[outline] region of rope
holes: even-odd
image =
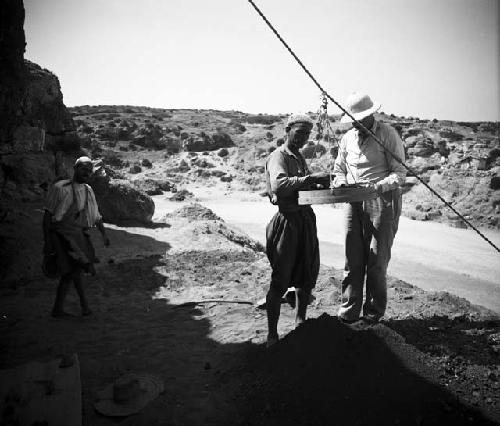
[[[223,303],[238,304],[253,305],[254,303],[250,301],[242,300],[237,300],[215,299],[206,299],[204,300],[194,301],[190,301],[182,303],[179,305],[175,306],[175,308],[186,307],[190,307],[202,304],[209,303]]]
[[[421,183],[443,203],[482,238],[498,252],[500,253],[500,249],[468,220],[462,215],[436,191],[431,187],[398,157],[388,149],[384,145],[378,138],[372,130],[365,127],[357,120],[338,102],[323,88],[312,74],[293,51],[269,21],[252,0],[248,0],[249,2],[264,21],[304,71],[310,78],[322,93],[325,96],[332,102],[345,114],[372,136],[374,140],[412,175]]]

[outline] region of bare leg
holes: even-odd
[[[270,289],[266,297],[266,305],[268,324],[268,332],[267,345],[270,346],[278,341],[279,338],[277,328],[279,317],[280,316],[281,300],[282,296],[281,293],[276,291],[277,290]]]
[[[309,300],[311,291],[307,290],[296,288],[295,293],[296,291],[296,309],[295,326],[297,327],[303,323],[304,323],[306,319],[307,307]]]
[[[56,297],[53,309],[51,315],[54,317],[62,317],[68,314],[64,313],[63,307],[64,303],[69,287],[72,277],[70,273],[61,277],[57,290]]]
[[[86,316],[91,314],[91,310],[89,308],[85,293],[83,288],[82,281],[82,277],[81,272],[75,272],[73,276],[73,281],[74,285],[80,300],[80,303],[82,311],[82,315]]]

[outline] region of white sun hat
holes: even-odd
[[[354,92],[347,98],[346,103],[346,109],[356,120],[360,120],[372,114],[377,111],[381,108],[381,104],[377,102],[372,101],[372,99],[366,94]],[[344,114],[341,119],[341,123],[351,123],[354,121],[348,115]]]
[[[80,165],[87,164],[93,164],[93,161],[87,156],[82,156],[78,158],[77,158],[74,164],[75,168],[76,167]]]

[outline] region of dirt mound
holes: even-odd
[[[189,191],[185,189],[178,191],[172,196],[168,198],[170,199],[168,200],[175,201],[183,201],[187,198],[191,198],[195,195]]]
[[[249,353],[248,365],[239,373],[244,380],[237,399],[242,405],[242,423],[256,425],[366,425],[411,424],[439,425],[446,424],[493,424],[478,412],[458,402],[454,397],[435,382],[435,372],[422,361],[422,354],[413,347],[406,344],[399,335],[383,325],[362,329],[347,326],[325,313],[314,320],[310,320],[298,329],[292,332],[274,347],[267,351],[256,351]]]
[[[180,217],[195,220],[217,220],[223,222],[223,219],[218,216],[212,211],[204,206],[198,203],[191,203],[182,207],[165,216],[168,217]]]
[[[214,251],[221,249],[238,251],[242,249],[245,250],[249,249],[255,252],[263,252],[264,248],[261,243],[249,237],[238,229],[229,225],[212,211],[199,203],[190,203],[164,216],[160,221],[169,223],[174,231],[178,230],[176,237],[186,251],[186,244],[190,244],[190,249]]]

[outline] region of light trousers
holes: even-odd
[[[384,192],[373,200],[348,204],[345,213],[345,258],[344,279],[342,283],[342,302],[337,315],[347,320],[354,320],[358,319],[363,308],[363,315],[379,318],[384,315],[387,304],[387,287],[386,276],[388,264],[391,257],[391,249],[398,226],[401,209],[402,199],[400,189]],[[363,305],[363,291],[366,279],[366,291],[365,300]]]

